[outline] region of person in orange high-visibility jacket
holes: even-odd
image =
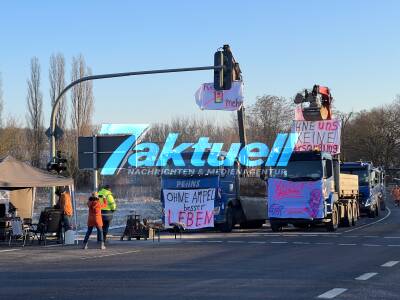
[[[101,209],[105,208],[107,204],[105,198],[101,196],[99,199],[97,192],[94,192],[87,203],[89,209],[88,216],[88,229],[85,236],[83,243],[83,250],[88,248],[87,244],[90,236],[94,227],[96,227],[98,240],[101,244],[101,249],[105,249],[103,238],[103,234],[102,230],[103,224],[101,212]]]
[[[113,215],[117,207],[116,204],[114,197],[111,191],[111,189],[109,185],[105,185],[98,193],[99,196],[103,196],[106,199],[107,205],[106,207],[102,208],[101,213],[102,211],[103,229],[103,239],[105,243],[106,241],[108,232],[112,219],[113,219]]]
[[[391,194],[392,194],[393,199],[395,203],[395,206],[400,206],[400,188],[397,184],[392,190]]]

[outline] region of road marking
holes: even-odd
[[[10,252],[22,250],[23,249],[8,249],[4,250],[0,250],[0,252]]]
[[[400,237],[383,237],[386,239],[400,239]]]
[[[190,243],[200,243],[204,241],[192,240],[188,240],[185,242]]]
[[[345,231],[344,231],[345,233],[350,232],[361,229],[365,227],[373,225],[382,221],[389,217],[391,214],[391,210],[387,207],[385,208],[388,210],[388,214],[384,217],[380,219],[377,221],[357,227],[356,228]]]
[[[95,256],[88,256],[82,257],[79,259],[83,260],[92,259],[108,257],[122,255],[134,253],[141,252],[138,250],[132,250],[134,251],[121,252],[108,254]]]
[[[358,244],[350,243],[345,244],[347,243],[343,243],[341,244],[337,244],[340,246],[355,246]]]
[[[229,240],[226,242],[231,243],[245,243],[245,241],[235,241]]]
[[[293,244],[300,244],[301,245],[306,244],[310,244],[310,242],[293,242]]]
[[[400,262],[398,261],[389,261],[384,264],[380,266],[384,267],[392,267]]]
[[[373,247],[378,247],[382,245],[374,244],[362,244],[362,246]]]
[[[272,241],[269,243],[276,244],[286,244],[289,242],[283,241]]]
[[[386,246],[393,247],[400,247],[400,244],[395,244],[397,245],[388,245]]]
[[[208,240],[205,242],[212,243],[222,243],[222,241],[220,240]]]
[[[314,244],[319,245],[333,245],[333,243],[329,242],[317,242]]]
[[[317,298],[322,299],[332,299],[348,290],[344,288],[334,288],[318,296]]]
[[[250,241],[247,243],[252,244],[266,244],[266,242],[264,241]]]
[[[360,236],[354,235],[345,235],[342,237],[349,238],[357,238]]]
[[[377,238],[380,236],[362,236],[365,238]]]
[[[374,272],[370,273],[367,273],[363,274],[360,276],[354,279],[356,280],[360,280],[364,281],[369,279],[378,274],[379,273],[375,273]]]

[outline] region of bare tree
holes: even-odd
[[[92,118],[94,107],[93,86],[91,81],[87,81],[79,84],[73,87],[71,95],[72,105],[71,117],[72,123],[72,130],[66,135],[69,158],[70,165],[69,166],[70,172],[78,182],[88,182],[88,174],[79,172],[77,165],[78,160],[77,155],[77,137],[84,135],[91,135],[93,130],[92,125]],[[78,57],[74,57],[72,63],[71,79],[74,81],[85,76],[91,75],[91,69],[87,67],[83,56],[79,55]],[[81,177],[78,179],[81,174]]]
[[[49,92],[52,106],[53,106],[58,96],[65,87],[65,61],[64,56],[60,53],[56,54],[52,54],[50,58],[49,79],[50,84],[50,88]],[[59,104],[58,110],[56,116],[56,125],[60,127],[63,131],[66,127],[67,104],[66,106],[65,96],[63,96]]]
[[[40,165],[42,149],[43,149],[44,134],[43,125],[43,103],[42,94],[40,90],[40,65],[39,61],[37,57],[33,57],[31,60],[31,72],[30,77],[27,81],[28,88],[27,95],[27,107],[28,115],[27,113],[28,136],[30,141],[30,145],[31,161],[32,165],[39,167]]]
[[[92,118],[94,106],[93,87],[91,80],[81,83],[72,88],[72,127],[76,134],[76,136],[88,134],[91,134],[92,128]],[[86,66],[84,56],[80,55],[73,58],[72,67],[72,81],[73,81],[85,76],[91,75],[91,69]]]

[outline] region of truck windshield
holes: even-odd
[[[321,179],[323,174],[322,169],[322,163],[318,159],[314,161],[290,161],[285,169],[275,169],[271,171],[270,177],[283,179],[287,180],[298,181],[317,180]]]
[[[358,179],[360,187],[361,186],[367,186],[369,183],[368,169],[351,169],[341,168],[341,173],[349,174],[358,175]]]

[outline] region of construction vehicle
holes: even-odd
[[[331,96],[330,89],[327,87],[316,85],[315,84],[310,92],[306,89],[302,92],[297,94],[294,99],[294,104],[301,104],[302,112],[303,116],[306,121],[311,121],[330,120],[332,116],[332,105],[333,97]],[[305,106],[304,103],[308,103],[308,106]]]
[[[364,162],[360,161],[358,162],[345,162],[341,164],[341,168],[342,172],[349,174],[353,174],[358,175],[359,183],[359,201],[360,209],[362,213],[366,213],[370,218],[378,217],[382,204],[384,205],[384,196],[385,192],[382,180],[382,170],[378,168],[375,168],[371,162]]]
[[[340,173],[340,164],[338,158],[333,156],[329,153],[317,151],[303,151],[301,152],[293,152],[288,164],[285,168],[271,168],[268,180],[268,215],[272,231],[280,231],[285,226],[291,224],[300,228],[305,228],[315,224],[325,224],[327,231],[335,231],[339,225],[346,226],[354,226],[359,218],[358,189],[358,176]]]

